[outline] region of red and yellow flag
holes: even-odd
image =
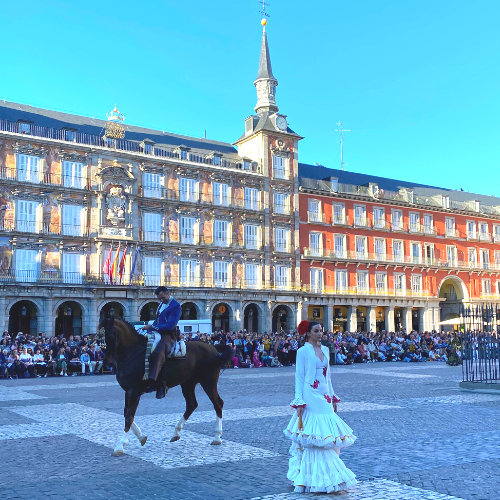
[[[112,285],[114,280],[116,282],[117,273],[118,269],[118,261],[121,244],[121,242],[120,242],[114,257],[112,265],[110,269],[110,281]]]
[[[121,258],[118,270],[118,280],[121,284],[123,277],[123,275],[125,267],[125,260],[127,252],[128,246],[128,244],[125,248],[125,249],[123,252],[122,258]]]

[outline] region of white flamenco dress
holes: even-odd
[[[310,343],[307,343],[297,351],[295,390],[295,398],[290,405],[294,408],[302,406],[305,408],[302,418],[303,430],[299,429],[299,418],[295,412],[283,433],[292,441],[290,452],[289,469],[287,477],[293,484],[297,493],[331,493],[349,488],[357,483],[354,473],[346,467],[340,457],[340,450],[353,444],[356,439],[351,428],[334,412],[332,402],[340,401],[335,394],[331,383],[329,361],[329,350],[322,345],[323,361],[319,359]]]

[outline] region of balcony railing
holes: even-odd
[[[484,242],[490,242],[492,241],[492,237],[490,233],[484,232],[485,233],[481,232],[479,234],[479,241]]]
[[[477,232],[473,232],[469,231],[467,233],[467,240],[470,241],[476,241],[478,240],[478,236]]]
[[[308,211],[308,222],[312,222],[325,223],[325,214],[323,213],[312,211]]]
[[[28,136],[51,139],[67,143],[80,144],[86,146],[94,146],[127,152],[143,154],[149,157],[153,157],[178,160],[200,164],[212,165],[218,167],[241,170],[261,174],[262,170],[261,166],[256,162],[248,162],[238,161],[217,157],[213,157],[201,154],[182,152],[175,148],[166,148],[152,147],[138,141],[133,141],[121,139],[114,139],[95,135],[76,132],[68,135],[66,130],[39,126],[32,124],[27,124],[25,128],[20,127],[20,123],[2,119],[0,122],[0,132],[5,132]]]
[[[371,221],[365,217],[355,217],[354,220],[354,227],[359,228],[364,228],[371,227]]]
[[[325,294],[332,295],[349,295],[372,296],[402,296],[425,297],[430,296],[430,292],[426,290],[416,290],[408,289],[404,290],[368,288],[348,287],[337,288],[334,286],[329,286],[315,287],[315,285],[303,285],[302,289],[304,292]]]
[[[273,207],[273,212],[274,214],[283,215],[290,215],[291,213],[291,207],[288,205],[279,204],[275,204]]]
[[[6,167],[0,167],[0,179],[5,180],[17,181],[29,184],[38,184],[59,186],[80,189],[90,189],[90,182],[86,177],[72,176],[68,176],[58,173],[44,172],[46,173],[28,171],[21,169]]]
[[[372,224],[373,229],[390,230],[391,228],[391,224],[384,219],[374,219],[373,222],[373,226]]]
[[[425,223],[422,227],[423,231],[424,234],[429,235],[436,235],[437,233],[436,229],[434,225],[425,225]]]
[[[349,225],[349,223],[348,218],[344,215],[335,215],[335,213],[332,217],[332,225],[335,226],[342,226]]]
[[[411,223],[411,221],[408,225],[408,229],[410,233],[417,234],[421,234],[422,232],[423,226],[420,225],[420,223]]]
[[[459,236],[459,231],[454,228],[446,228],[445,231],[445,237],[450,238],[458,238]]]
[[[87,228],[82,225],[74,225],[54,223],[46,223],[38,221],[14,220],[9,219],[0,221],[0,231],[26,233],[53,235],[72,236],[81,237],[88,236],[89,232]]]

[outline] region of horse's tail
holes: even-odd
[[[213,347],[218,351],[218,355],[213,358],[210,362],[217,364],[221,367],[230,360],[234,357],[235,350],[231,346],[223,344],[217,344]]]

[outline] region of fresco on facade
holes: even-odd
[[[58,274],[60,267],[60,254],[59,249],[56,245],[52,244],[48,244],[42,248],[41,261],[41,267],[42,273],[51,273]]]
[[[53,184],[61,184],[62,176],[62,165],[59,156],[59,151],[53,148],[50,148],[45,159],[46,170],[45,172],[49,174],[49,182]]]
[[[244,189],[240,178],[233,178],[232,191],[234,203],[238,205],[239,206],[243,206],[244,193]]]
[[[15,157],[11,143],[6,141],[0,140],[0,173],[2,177],[7,178],[15,178]]]
[[[233,287],[240,287],[243,283],[243,268],[244,270],[243,261],[243,256],[240,254],[236,254],[233,256],[232,271],[232,279]]]
[[[212,216],[209,211],[204,210],[201,214],[201,242],[205,244],[212,244],[213,240],[213,225]]]
[[[178,257],[176,253],[172,251],[167,253],[165,260],[165,278],[167,284],[176,284],[179,278],[179,274]]]
[[[174,207],[168,207],[166,212],[165,221],[165,230],[166,234],[167,242],[179,242],[179,223],[178,216],[176,212]]]
[[[178,190],[178,180],[176,172],[174,167],[170,167],[166,169],[166,184],[168,192],[168,196],[170,199],[174,199],[175,195],[174,195]]]
[[[209,203],[212,201],[211,194],[211,180],[209,172],[202,172],[199,179],[200,187],[201,198],[201,202],[205,203]]]
[[[238,245],[238,246],[242,247],[244,242],[244,234],[242,220],[240,215],[237,214],[233,216],[232,229],[233,232],[232,237],[232,241],[236,243],[237,241]]]
[[[11,230],[14,228],[15,212],[15,204],[10,193],[7,189],[0,189],[0,228],[3,228],[5,230]]]
[[[213,267],[212,258],[210,254],[206,252],[202,252],[200,258],[200,278],[202,281],[202,286],[204,282],[207,285],[212,283],[213,275]]]
[[[12,259],[12,249],[10,241],[8,237],[0,237],[0,270],[5,271],[11,269]]]
[[[59,206],[56,201],[52,196],[47,196],[44,202],[42,210],[42,218],[44,231],[48,231],[50,233],[58,233],[59,231],[61,221],[60,218],[60,210]]]

